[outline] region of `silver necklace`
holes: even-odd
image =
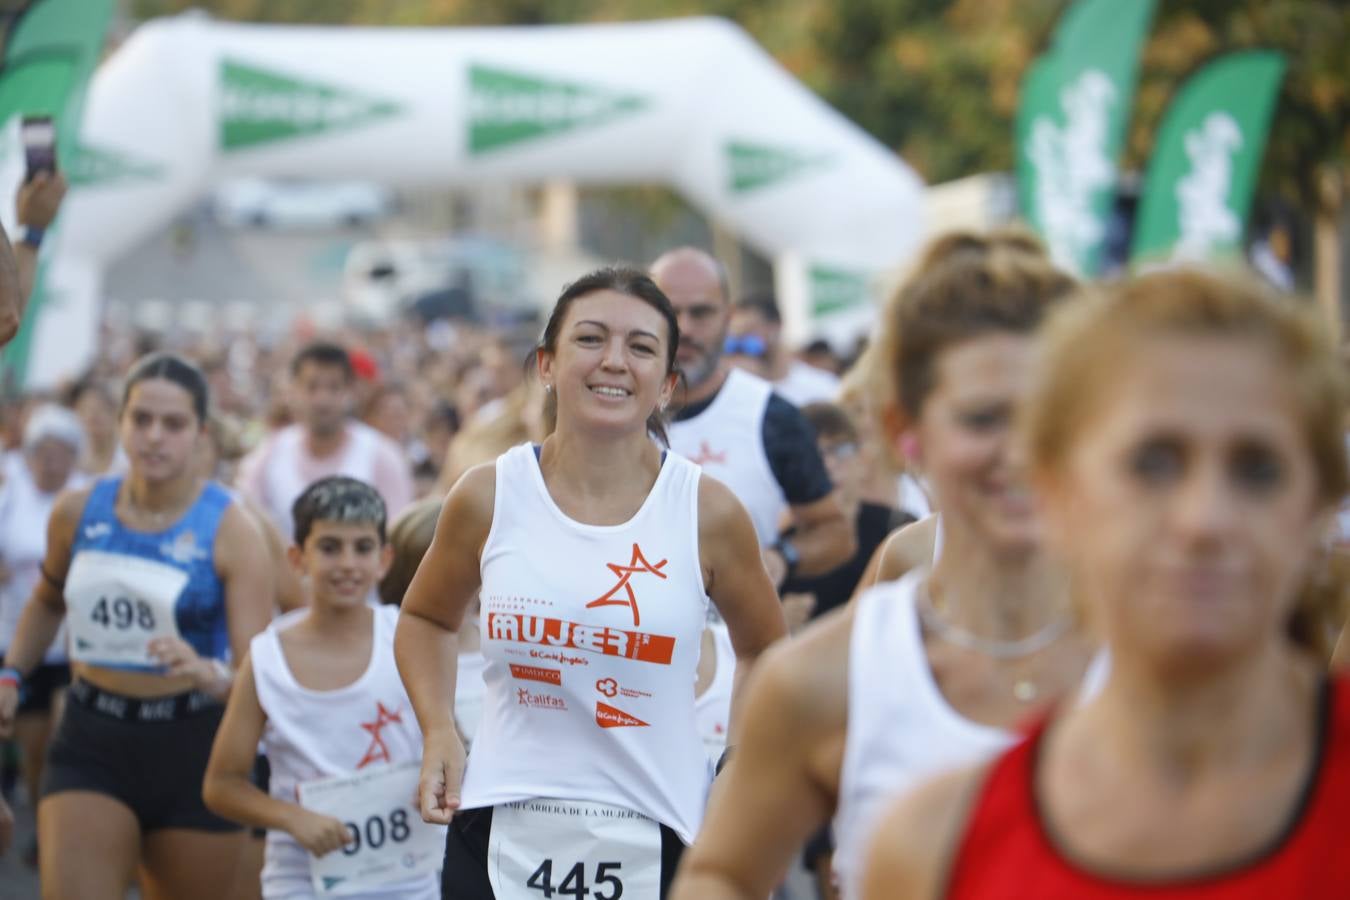
[[[953,624],[942,617],[933,606],[927,590],[923,589],[920,596],[919,612],[924,624],[941,638],[957,646],[1000,660],[1012,660],[1032,655],[1048,647],[1066,633],[1070,626],[1069,617],[1056,619],[1032,634],[1015,640],[1000,640],[986,638],[964,628]]]

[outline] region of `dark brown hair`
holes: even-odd
[[[639,269],[623,266],[601,268],[589,273],[566,286],[558,298],[546,324],[542,339],[535,348],[536,352],[556,353],[559,336],[569,308],[574,301],[590,294],[608,290],[629,296],[642,301],[660,313],[667,323],[668,331],[666,346],[667,374],[676,372],[676,354],[679,341],[678,317],[670,300],[649,276]],[[648,430],[664,445],[669,446],[669,441],[662,412],[656,409],[648,418]],[[547,411],[551,418],[557,414],[552,405],[557,402],[551,395],[547,401],[549,407]]]
[[[176,355],[162,352],[156,352],[140,358],[132,367],[125,381],[122,398],[122,409],[124,410],[136,385],[147,380],[166,380],[185,390],[190,396],[199,427],[205,427],[208,421],[209,401],[209,386],[203,373],[193,364]]]

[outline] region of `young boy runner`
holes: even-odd
[[[391,553],[385,539],[386,509],[378,492],[367,483],[336,475],[316,481],[294,503],[295,545],[288,550],[291,563],[310,586],[311,606],[284,615],[252,641],[249,654],[241,663],[205,776],[204,795],[208,807],[223,817],[268,830],[261,893],[266,900],[329,896],[429,899],[439,897],[439,869],[445,830],[423,823],[415,801],[422,737],[394,663],[393,643],[398,607],[367,605],[367,595],[389,566]],[[271,766],[270,795],[253,786],[249,778],[260,737]]]

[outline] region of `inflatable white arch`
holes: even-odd
[[[80,146],[70,167],[73,189],[55,251],[53,302],[38,323],[29,382],[47,383],[89,357],[95,336],[102,270],[220,180],[238,175],[376,178],[397,186],[456,185],[569,179],[594,184],[666,183],[773,260],[791,334],[857,332],[869,318],[877,276],[903,263],[921,238],[922,183],[901,160],[798,83],[734,24],[709,18],[588,26],[449,29],[320,28],[224,24],[190,14],[143,25],[99,70],[91,84]]]

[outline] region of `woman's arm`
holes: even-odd
[[[943,895],[975,794],[989,768],[985,765],[952,772],[924,784],[894,803],[871,835],[861,875],[861,897],[865,900],[939,900]]]
[[[233,660],[242,659],[247,653],[251,639],[266,627],[272,616],[275,578],[271,556],[261,533],[247,512],[238,503],[232,503],[225,511],[218,529],[213,550],[216,571],[224,584],[226,619]],[[230,694],[233,675],[229,666],[219,660],[201,658],[191,645],[181,638],[162,638],[151,642],[150,653],[164,666],[169,676],[190,676],[196,689],[224,701]]]
[[[277,526],[260,506],[249,495],[242,492],[236,493],[236,498],[263,538],[271,558],[275,577],[274,596],[276,604],[284,614],[307,604],[299,578],[287,558],[287,541]]]
[[[258,699],[250,658],[246,655],[238,668],[225,713],[216,735],[204,778],[202,794],[206,806],[217,815],[248,826],[287,831],[312,855],[320,856],[343,847],[349,838],[346,826],[338,819],[309,811],[298,805],[277,799],[259,789],[250,778],[266,717]]]
[[[828,820],[835,806],[847,715],[846,655],[853,611],[845,607],[809,625],[798,637],[770,648],[748,682],[738,741],[722,774],[717,778],[702,829],[683,861],[670,900],[762,900],[771,894],[805,841]]]
[[[395,637],[395,654],[398,668],[423,734],[424,748],[419,790],[421,813],[427,822],[447,824],[458,806],[465,752],[453,720],[458,650],[458,630],[480,584],[480,556],[491,526],[495,496],[495,463],[471,469],[451,490],[441,510],[433,540],[404,596]]]
[[[217,536],[216,563],[225,587],[225,602],[232,659],[241,659],[247,654],[252,638],[266,628],[273,616],[275,579],[271,554],[264,538],[246,511],[232,503],[223,516]]]
[[[728,744],[735,742],[741,688],[759,656],[770,644],[787,635],[781,602],[762,562],[758,538],[748,513],[726,486],[711,477],[702,476],[699,487],[699,551],[704,572],[706,592],[726,623],[737,661],[732,697]]]

